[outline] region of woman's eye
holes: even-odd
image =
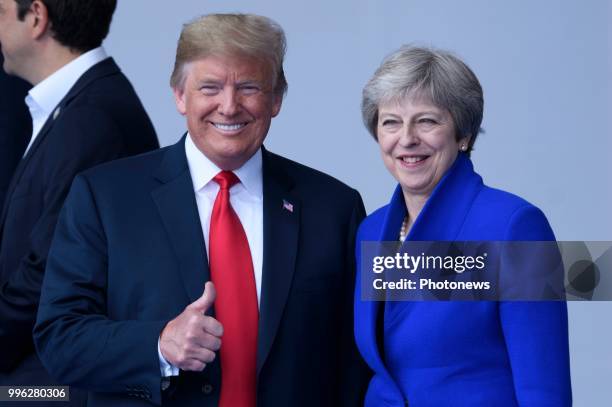
[[[382,121],[382,125],[385,126],[387,126],[397,124],[397,121],[395,120],[390,119],[386,119]]]
[[[417,122],[425,124],[437,124],[437,123],[434,119],[428,118],[422,118]]]

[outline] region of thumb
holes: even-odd
[[[211,281],[207,281],[205,285],[204,291],[201,297],[199,298],[190,305],[193,308],[203,313],[205,313],[213,304],[216,298],[216,291],[214,285]]]

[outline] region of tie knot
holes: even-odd
[[[240,181],[234,173],[230,171],[220,171],[213,179],[220,187],[222,189],[228,189]]]

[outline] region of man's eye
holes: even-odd
[[[258,86],[254,85],[244,85],[240,87],[239,86],[239,91],[242,93],[247,95],[254,94],[260,91],[260,89]]]
[[[208,95],[213,95],[219,93],[220,89],[218,86],[212,85],[204,85],[200,87],[200,91],[205,94]]]

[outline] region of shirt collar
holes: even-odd
[[[32,109],[38,109],[48,115],[52,112],[81,76],[94,65],[108,57],[103,47],[100,46],[81,55],[46,78],[30,90],[26,99],[26,104]]]
[[[192,139],[190,134],[188,134],[185,141],[186,156],[195,191],[199,191],[212,181],[212,180],[221,170],[196,147]],[[249,194],[260,199],[263,198],[262,154],[262,153],[260,147],[250,159],[239,168],[233,171],[235,175],[239,178],[241,183]]]

